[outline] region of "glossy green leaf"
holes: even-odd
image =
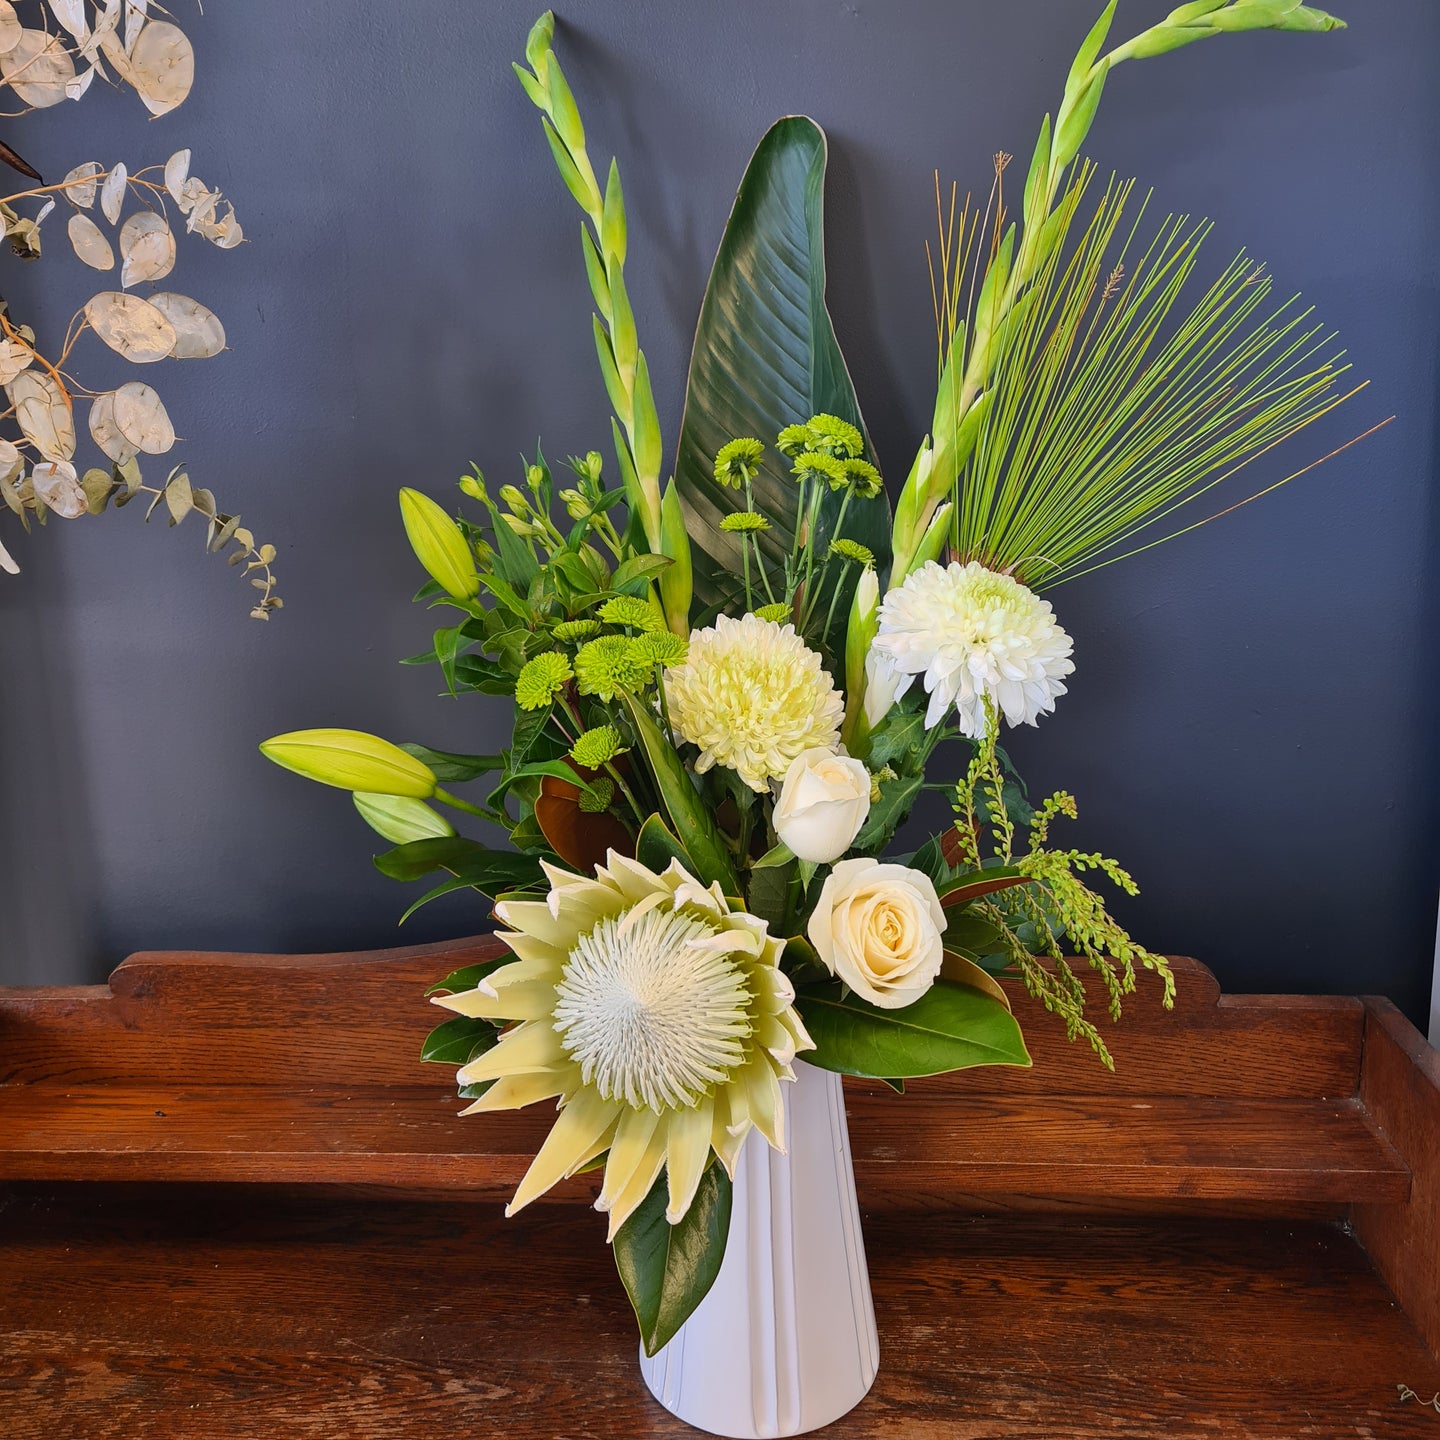
[[[617,1268],[636,1315],[646,1355],[655,1355],[677,1332],[710,1290],[723,1260],[731,1215],[732,1185],[723,1167],[713,1162],[702,1177],[692,1205],[678,1224],[671,1226],[666,1219],[667,1177],[663,1173],[644,1201],[617,1232],[613,1246]]]
[[[761,543],[772,566],[778,569],[789,552],[797,521],[797,488],[786,461],[772,446],[780,429],[823,411],[865,428],[858,402],[826,308],[823,218],[826,141],[822,129],[806,116],[791,116],[777,122],[764,136],[746,170],[714,264],[702,306],[689,373],[675,476],[691,540],[696,604],[701,612],[735,598],[741,567],[740,537],[720,530],[725,515],[743,507],[743,495],[715,484],[713,457],[732,438],[754,436],[770,446],[753,485],[754,507],[772,522]],[[871,549],[883,574],[890,556],[890,510],[885,497],[851,501],[843,533]],[[841,496],[827,491],[815,539],[822,557],[833,537]],[[848,593],[859,573],[854,565],[833,569],[847,592],[836,607],[838,630],[848,612]],[[876,459],[867,439],[867,458]]]
[[[476,755],[439,751],[414,742],[400,742],[400,748],[426,764],[440,781],[447,784],[472,780],[486,774],[500,771],[503,766],[503,757],[499,755]]]
[[[476,1056],[492,1048],[498,1039],[498,1033],[491,1021],[465,1016],[456,1016],[433,1029],[422,1044],[421,1061],[463,1066]]]
[[[693,861],[697,878],[708,884],[718,880],[727,895],[738,893],[739,887],[727,846],[675,749],[666,740],[645,701],[625,693],[624,699],[635,733],[654,779],[673,832]]]
[[[639,862],[657,873],[664,871],[673,860],[677,861],[688,871],[694,874],[695,864],[674,834],[666,825],[659,815],[651,815],[643,824],[637,838],[636,857]]]
[[[817,1048],[804,1054],[806,1062],[843,1074],[886,1079],[912,1078],[990,1064],[1028,1067],[1031,1063],[1019,1026],[1004,1004],[972,987],[938,980],[924,996],[906,1008],[890,1010],[874,1007],[836,983],[802,993],[795,1002]]]
[[[948,908],[966,904],[973,900],[1006,889],[1029,883],[1029,878],[1014,867],[998,867],[978,872],[973,871],[960,876],[938,892],[942,906]]]
[[[535,858],[506,851],[495,851],[460,835],[409,842],[374,858],[375,867],[391,878],[404,881],[414,880],[438,870],[449,870],[462,885],[467,885],[493,896],[498,889],[519,888],[537,882],[542,874]]]

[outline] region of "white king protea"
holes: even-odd
[[[560,1114],[507,1209],[511,1214],[608,1151],[598,1208],[609,1213],[609,1239],[647,1195],[664,1169],[668,1176],[667,1219],[676,1224],[688,1210],[713,1149],[732,1174],[742,1144],[753,1126],[777,1149],[785,1148],[780,1080],[792,1080],[795,1053],[814,1046],[793,1006],[794,988],[778,966],[784,941],[769,937],[766,921],[730,909],[718,885],[706,888],[675,861],[661,875],[612,851],[592,880],[546,865],[551,887],[547,901],[502,901],[495,912],[508,929],[499,936],[519,958],[493,972],[476,990],[437,998],[437,1003],[465,1015],[516,1022],[490,1050],[459,1070],[460,1083],[495,1082],[465,1113],[507,1110],[558,1097]]]
[[[874,649],[883,667],[900,676],[895,697],[902,696],[919,674],[930,697],[925,727],[935,726],[953,703],[962,733],[973,738],[986,734],[988,700],[1009,724],[1035,724],[1038,715],[1054,710],[1054,700],[1067,690],[1061,679],[1074,671],[1071,639],[1055,620],[1052,607],[1015,579],[975,563],[925,564],[885,596],[880,608]]]

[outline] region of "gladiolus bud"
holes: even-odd
[[[341,729],[314,729],[283,734],[261,743],[260,750],[270,761],[314,781],[354,792],[427,799],[436,794],[438,781],[431,769],[391,742],[363,732]]]
[[[455,600],[472,600],[478,593],[480,586],[476,564],[468,542],[457,524],[438,503],[416,490],[404,487],[399,495],[402,518],[408,539],[423,568]]]

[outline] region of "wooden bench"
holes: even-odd
[[[498,1211],[552,1119],[546,1111],[459,1119],[449,1069],[418,1063],[420,1040],[441,1015],[421,999],[427,982],[496,951],[484,938],[419,949],[314,957],[147,954],[130,958],[103,987],[0,991],[0,1436],[202,1440],[214,1437],[646,1436],[691,1434],[648,1399],[637,1374],[632,1322],[603,1241],[603,1224],[573,1203],[594,1198],[597,1177],[581,1177],[511,1222]],[[1440,1389],[1440,1059],[1386,1000],[1222,995],[1203,965],[1177,960],[1180,1003],[1167,1015],[1144,985],[1110,1039],[1118,1070],[1112,1076],[1021,994],[1016,1005],[1036,1062],[1033,1071],[981,1070],[912,1084],[904,1098],[869,1083],[847,1085],[850,1126],[882,1338],[882,1377],[869,1401],[826,1435],[908,1437],[1440,1436],[1440,1413],[1420,1405]]]

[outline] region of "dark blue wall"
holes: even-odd
[[[254,744],[282,728],[341,723],[466,750],[499,744],[504,702],[440,703],[431,674],[394,665],[425,642],[426,615],[405,603],[418,578],[395,514],[398,484],[445,488],[472,458],[499,480],[539,435],[553,456],[604,445],[608,414],[594,366],[574,207],[556,177],[534,114],[510,74],[537,2],[304,5],[252,0],[191,17],[200,81],[186,107],[151,124],[131,96],[99,96],[19,126],[20,145],[48,174],[90,157],[158,160],[189,143],[195,171],[234,197],[251,243],[228,255],[188,244],[173,282],[222,314],[234,349],[208,364],[155,368],[194,475],[280,544],[285,613],[268,628],[246,621],[243,586],[189,536],[144,528],[133,510],[22,546],[27,575],[0,586],[5,880],[0,968],[11,979],[96,977],[133,947],[344,948],[393,944],[402,894],[369,870],[371,840],[344,800],[267,767]],[[1372,390],[1292,451],[1298,465],[1393,410],[1400,418],[1376,439],[1220,525],[1052,595],[1077,645],[1078,675],[1057,714],[1013,746],[1036,786],[1068,785],[1082,801],[1078,838],[1131,864],[1145,893],[1126,913],[1148,945],[1204,958],[1233,990],[1383,990],[1419,1015],[1429,977],[1437,863],[1434,641],[1437,137],[1440,10],[1426,0],[1339,0],[1353,28],[1329,39],[1265,35],[1230,38],[1116,72],[1089,147],[1097,161],[1155,185],[1157,206],[1213,215],[1215,264],[1244,243],[1340,328]],[[831,304],[885,468],[898,481],[927,422],[935,361],[923,242],[933,226],[932,169],[983,189],[995,148],[1025,155],[1099,0],[732,0],[719,4],[591,0],[562,12],[558,45],[599,153],[619,150],[631,212],[632,293],[672,442],[690,337],[707,269],[746,157],[770,119],[805,110],[829,130]],[[453,897],[406,927],[416,940],[478,929],[481,907]],[[87,271],[56,256],[46,321],[60,324],[87,295]],[[1129,34],[1168,6],[1128,0],[1118,23]]]

